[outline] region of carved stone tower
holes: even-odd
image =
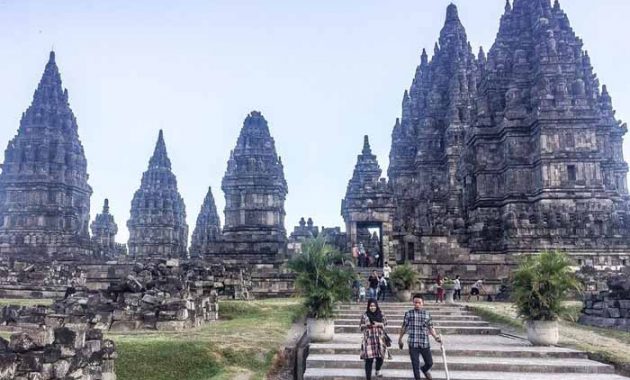
[[[131,216],[127,224],[130,233],[128,245],[130,255],[137,257],[187,257],[187,249],[188,226],[186,222],[186,215],[184,202],[177,188],[177,180],[171,169],[171,163],[168,157],[162,131],[160,130],[154,152],[149,162],[148,170],[143,173],[140,188],[135,192],[131,206]]]
[[[195,228],[192,235],[190,250],[191,256],[197,256],[210,253],[216,250],[216,244],[221,238],[221,225],[211,188],[209,187],[200,211],[198,215]]]
[[[226,202],[225,211],[225,223],[223,231],[224,253],[264,255],[283,253],[286,249],[286,232],[284,224],[285,214],[284,203],[288,190],[284,175],[282,161],[276,152],[274,140],[271,136],[267,122],[260,112],[252,111],[246,118],[237,141],[235,149],[231,152],[226,172],[222,184]]]
[[[55,60],[55,53],[51,51],[49,59],[31,105],[22,116],[17,134],[8,144],[0,177],[0,254],[15,255],[23,259],[52,256],[86,255],[90,253],[89,220],[91,188],[88,184],[87,163],[82,145],[79,139],[77,122],[68,102],[68,92],[62,88],[62,82]]]
[[[113,216],[109,211],[109,200],[105,198],[102,212],[96,216],[90,226],[92,233],[92,241],[94,253],[100,256],[109,257],[117,256],[122,254],[126,254],[126,249],[125,245],[116,243],[115,238],[118,231],[118,228]]]
[[[376,157],[372,152],[369,143],[368,136],[365,136],[362,152],[358,156],[353,175],[348,184],[345,197],[342,201],[341,212],[345,222],[350,244],[363,244],[367,247],[370,243],[373,231],[377,233],[377,239],[381,245],[379,249],[379,254],[383,254],[384,262],[395,259],[390,256],[390,243],[392,235],[394,216],[396,211],[393,194],[385,178],[381,178],[381,170]]]

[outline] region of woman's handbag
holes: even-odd
[[[392,341],[388,334],[385,331],[384,334],[384,342],[387,348],[391,347],[392,343]]]

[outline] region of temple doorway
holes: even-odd
[[[356,243],[360,250],[362,250],[366,255],[366,264],[370,267],[382,267],[384,262],[383,251],[383,222],[356,222]]]

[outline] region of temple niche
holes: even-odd
[[[97,214],[90,226],[92,234],[92,248],[95,255],[105,258],[116,258],[127,253],[127,249],[125,244],[116,243],[115,238],[118,231],[118,228],[113,216],[109,211],[109,200],[105,198],[102,212]]]
[[[353,244],[362,244],[372,254],[378,254],[383,256],[383,262],[396,260],[391,254],[390,243],[392,235],[393,222],[396,209],[393,194],[390,187],[385,178],[381,178],[381,170],[376,157],[371,151],[368,136],[364,136],[363,150],[358,156],[353,175],[348,184],[345,197],[342,201],[341,212],[346,225],[347,241],[346,249],[348,252]]]
[[[611,98],[605,85],[601,87],[582,42],[575,34],[559,2],[516,0],[513,6],[507,1],[495,43],[487,54],[481,49],[475,58],[454,4],[448,7],[446,21],[431,59],[423,52],[410,89],[403,96],[402,113],[393,130],[388,173],[397,203],[394,224],[394,244],[398,259],[428,263],[457,263],[463,260],[491,265],[513,263],[512,255],[539,252],[546,249],[561,249],[571,254],[577,263],[591,261],[598,265],[619,265],[627,258],[630,247],[630,202],[626,182],[628,168],[622,153],[622,138],[628,128],[615,118]],[[491,270],[485,276],[499,275]]]
[[[148,257],[159,258],[184,258],[188,256],[187,246],[188,230],[184,201],[178,191],[176,178],[171,169],[171,163],[168,157],[162,130],[160,130],[157,142],[147,170],[143,173],[140,187],[135,193],[131,205],[131,216],[127,223],[129,234],[128,246],[130,255],[136,258]]]
[[[55,59],[55,53],[50,51],[50,57],[29,108],[23,113],[17,134],[6,147],[0,178],[0,253],[4,256],[14,256],[27,260],[45,260],[90,255],[90,239],[88,227],[92,189],[88,184],[87,163],[83,147],[79,139],[77,122],[68,102],[68,91],[63,89],[60,75]]]

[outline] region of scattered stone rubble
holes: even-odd
[[[611,276],[607,281],[608,290],[589,294],[585,297],[583,310],[579,320],[581,324],[600,327],[613,328],[628,331],[630,331],[630,268],[627,268],[616,275]]]
[[[37,379],[116,380],[114,361],[117,357],[116,348],[114,342],[104,338],[101,330],[89,327],[89,323],[65,323],[61,326],[43,324],[39,327],[30,329],[26,328],[19,332],[12,335],[9,341],[0,337],[0,379],[30,380]],[[3,319],[16,310],[10,307],[3,307]],[[39,314],[40,322],[53,321],[53,319],[47,319],[46,314]],[[31,308],[37,310],[43,311],[47,308]],[[35,312],[32,321],[37,320]]]

